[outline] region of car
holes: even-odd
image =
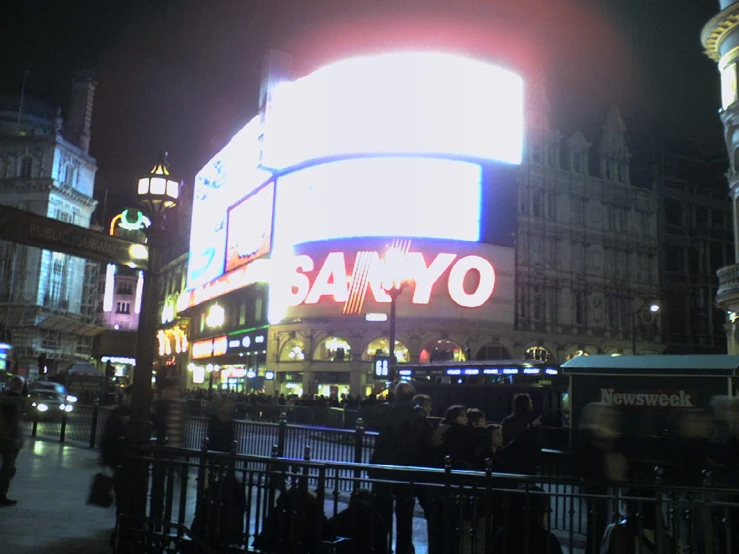
[[[65,398],[66,403],[73,403],[77,402],[77,397],[69,394],[65,386],[59,383],[50,381],[37,381],[29,385],[29,394],[35,391],[46,392],[53,392],[62,396]]]
[[[46,388],[35,388],[29,390],[26,408],[26,413],[31,416],[41,419],[52,419],[57,418],[66,413],[71,413],[74,409],[73,404],[66,402],[66,395],[57,392]]]

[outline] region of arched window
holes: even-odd
[[[376,355],[389,356],[389,337],[383,337],[374,340],[369,344],[362,357],[362,361],[371,361]],[[407,347],[402,343],[396,340],[395,351],[395,356],[398,363],[408,363],[410,360],[410,355]]]
[[[298,339],[291,339],[286,343],[281,352],[280,361],[301,361],[305,359],[305,346],[303,341]]]
[[[567,356],[565,361],[568,361],[576,357],[583,356],[587,356],[591,355],[587,352],[583,350],[575,350]]]
[[[492,343],[484,346],[478,351],[474,359],[478,361],[491,360],[510,360],[511,358],[510,354],[505,347]]]
[[[424,363],[442,361],[466,361],[468,357],[467,353],[457,344],[448,340],[436,340],[427,344],[421,352],[419,356],[419,362]]]
[[[338,337],[329,337],[322,341],[316,350],[314,357],[315,360],[340,361],[351,361],[351,347],[347,341]]]
[[[529,359],[534,360],[545,362],[549,362],[553,361],[553,357],[551,353],[544,347],[540,346],[534,346],[527,349],[525,353],[525,359]]]

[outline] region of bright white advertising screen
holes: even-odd
[[[187,281],[187,288],[191,289],[209,282],[223,274],[225,262],[227,237],[227,209],[269,179],[271,174],[259,168],[261,122],[256,116],[197,174],[195,181]]]
[[[227,272],[244,265],[269,253],[271,248],[273,204],[274,200],[274,183],[271,183],[241,201],[228,210],[228,223],[227,254],[225,268]]]
[[[352,237],[420,237],[478,241],[480,237],[481,170],[478,164],[439,159],[394,157],[355,159],[318,165],[291,173],[277,179],[274,247],[281,250],[302,243]]]
[[[277,84],[269,96],[264,118],[263,167],[281,170],[314,161],[354,155],[415,154],[482,161],[498,161],[520,164],[523,139],[523,81],[516,73],[487,63],[452,54],[428,52],[404,52],[347,59],[326,66],[302,78]]]

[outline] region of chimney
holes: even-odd
[[[77,71],[74,76],[68,113],[66,120],[65,138],[70,142],[78,146],[85,154],[89,153],[90,137],[92,113],[94,94],[97,83],[94,79],[92,71]]]

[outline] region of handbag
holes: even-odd
[[[88,505],[92,505],[107,508],[111,506],[114,499],[112,489],[113,491],[113,478],[110,476],[103,473],[98,473],[93,476],[87,502]]]

